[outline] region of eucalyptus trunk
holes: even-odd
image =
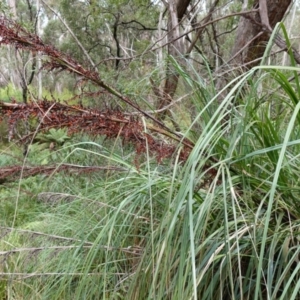
[[[277,23],[281,21],[288,10],[292,0],[280,0],[276,1],[270,0],[256,0],[253,5],[253,8],[260,10],[246,17],[244,16],[240,18],[236,37],[233,49],[232,50],[232,62],[237,65],[246,65],[248,69],[260,63],[257,59],[263,56],[267,44],[270,37],[271,30],[275,27]]]
[[[169,57],[174,57],[179,63],[184,53],[184,47],[183,40],[180,36],[180,23],[191,1],[192,0],[169,0],[168,5],[168,27],[167,25],[168,32],[167,36],[168,44],[168,53]],[[160,98],[160,102],[157,108],[161,109],[172,101],[172,100],[177,88],[179,76],[175,68],[169,60],[168,60],[166,72],[166,78],[164,87],[163,92],[163,97]],[[164,117],[168,111],[165,110],[162,117]]]

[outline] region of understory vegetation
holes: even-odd
[[[198,297],[202,299],[298,299],[300,286],[299,275],[299,232],[300,218],[299,199],[300,89],[298,81],[291,83],[288,78],[300,71],[296,67],[260,66],[232,81],[225,100],[219,103],[212,86],[203,86],[200,80],[183,73],[186,89],[192,91],[190,95],[196,110],[193,123],[183,134],[191,139],[195,145],[186,162],[178,161],[179,146],[175,156],[160,163],[146,153],[137,165],[131,146],[121,148],[118,139],[114,141],[97,138],[92,142],[85,135],[71,138],[57,150],[50,152],[49,147],[27,155],[26,164],[42,164],[43,160],[85,166],[107,166],[106,170],[82,174],[54,173],[50,176],[37,175],[1,186],[1,270],[2,276],[0,288],[1,297],[15,299],[190,299]],[[21,150],[10,144],[1,150],[1,164],[12,164]]]
[[[223,76],[228,82],[219,87],[206,58],[198,53],[193,53],[193,59],[180,55],[168,55],[167,62],[177,78],[176,86],[177,100],[168,101],[169,93],[162,102],[167,108],[156,106],[146,96],[152,90],[156,97],[155,82],[165,65],[137,75],[131,85],[126,83],[127,73],[114,85],[112,72],[101,77],[94,67],[90,69],[80,64],[70,55],[48,45],[25,30],[4,18],[1,24],[7,33],[0,42],[34,54],[39,53],[46,57],[40,72],[70,75],[70,84],[60,86],[60,93],[55,93],[44,87],[42,99],[33,98],[36,90],[25,87],[23,92],[10,84],[0,90],[0,276],[0,299],[152,299],[251,300],[300,299],[300,163],[300,89],[299,72],[285,27],[280,23],[275,27],[260,65],[247,69],[236,70],[236,77],[226,71]],[[282,32],[288,49],[289,64],[274,64],[270,56],[277,32]],[[201,72],[196,68],[193,60],[204,61]],[[101,111],[96,105],[99,99],[104,99]],[[21,104],[25,89],[30,97]],[[82,83],[82,95],[78,91]]]

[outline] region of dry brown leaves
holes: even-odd
[[[56,102],[46,101],[39,101],[26,104],[0,102],[0,123],[6,117],[9,127],[9,133],[12,135],[19,121],[27,121],[32,118],[37,118],[40,124],[39,129],[44,131],[53,128],[67,128],[70,135],[74,133],[86,133],[92,135],[104,136],[108,138],[121,138],[124,144],[130,144],[134,145],[136,152],[138,156],[144,153],[148,152],[152,155],[156,156],[158,162],[165,158],[171,158],[177,151],[177,145],[166,142],[166,138],[155,137],[150,134],[145,132],[144,126],[138,118],[115,110],[106,110],[102,111],[94,109],[87,110],[80,106],[70,106]],[[181,160],[186,160],[190,152],[190,148],[186,147],[179,154]],[[26,139],[31,138],[31,134],[23,137],[23,142],[26,142]]]

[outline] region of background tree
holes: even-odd
[[[179,79],[178,66],[185,68],[187,62],[206,78],[210,78],[205,66],[208,65],[216,78],[225,71],[227,80],[230,80],[229,70],[231,65],[241,66],[253,60],[257,64],[264,51],[265,46],[276,23],[282,19],[291,2],[284,2],[279,7],[263,1],[257,1],[251,5],[246,2],[242,5],[237,1],[227,2],[216,0],[209,5],[201,1],[174,0],[158,2],[134,0],[130,1],[117,1],[109,0],[102,2],[94,1],[62,0],[60,1],[41,1],[40,17],[44,16],[43,27],[43,38],[46,43],[53,44],[91,70],[98,70],[106,80],[114,82],[115,88],[128,95],[138,96],[139,105],[158,111],[157,117],[164,119],[167,114],[178,131],[180,126],[173,120],[171,110],[180,109],[180,105],[168,107],[174,100],[185,92],[183,86],[178,90]],[[62,94],[64,90],[75,90],[77,94],[84,92],[95,92],[94,87],[81,81],[78,77],[58,73],[46,74],[40,71],[45,77],[45,83],[50,93],[57,92]],[[36,57],[27,57],[23,52],[23,63],[18,65],[11,74],[17,71],[19,79],[12,80],[17,86],[21,84],[23,92],[23,101],[27,100],[27,86],[35,80],[36,68]],[[35,1],[21,1],[15,6],[19,20],[30,23],[32,32],[36,32],[36,18]],[[123,106],[108,95],[100,99],[104,106]],[[271,28],[261,26],[260,18],[267,19]],[[264,2],[269,10],[258,9],[259,5],[263,8]],[[220,89],[223,85],[220,79],[216,87]],[[177,68],[172,61],[172,58],[178,62]],[[143,77],[147,84],[140,84]]]
[[[258,11],[240,19],[235,41],[232,52],[232,58],[236,65],[241,65],[248,64],[247,68],[259,64],[258,58],[262,57],[271,34],[277,23],[281,22],[291,4],[291,1],[281,1],[274,3],[273,1],[262,0],[253,2],[252,9],[257,9]]]

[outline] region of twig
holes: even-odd
[[[56,11],[46,3],[45,2],[44,0],[41,0],[44,5],[55,14],[67,29],[76,42],[87,58],[94,69],[98,72],[97,66],[95,64],[86,50],[76,36],[68,25]]]

